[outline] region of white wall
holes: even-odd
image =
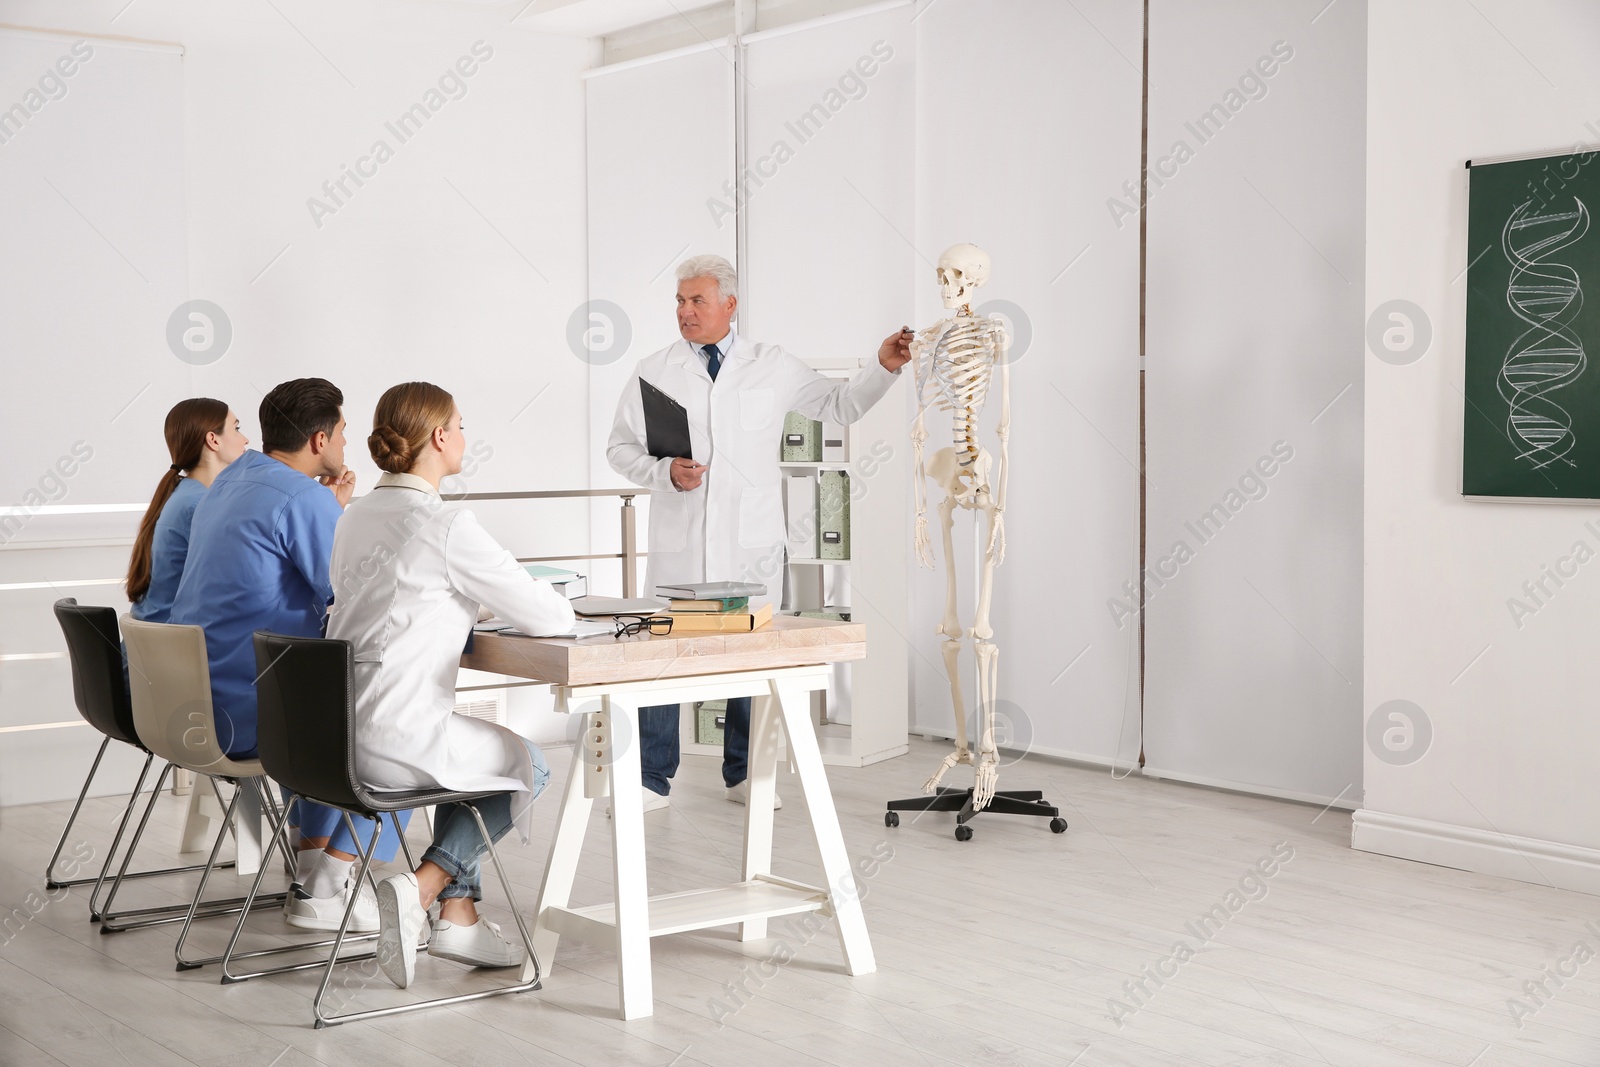
[[[1114,627],[1103,601],[1134,568],[1137,540],[1138,226],[1109,226],[1104,201],[1139,172],[1141,4],[1134,0],[1084,2],[945,0],[922,8],[917,20],[916,207],[916,327],[944,318],[933,267],[945,247],[972,241],[992,255],[994,275],[977,302],[1005,301],[1022,309],[1015,332],[1032,336],[1025,350],[1014,350],[1006,558],[995,577],[993,622],[999,658],[998,711],[1015,747],[1129,765],[1139,753],[1135,630]],[[913,729],[949,734],[952,704],[935,629],[946,606],[943,560],[936,571],[914,570],[911,608]],[[957,515],[961,613],[971,625],[973,572],[970,515]],[[970,713],[975,679],[970,651],[961,660]],[[930,449],[948,434],[948,417],[930,419]],[[998,406],[992,395],[983,422],[991,451]]]
[[[876,361],[879,343],[912,318],[919,261],[903,236],[913,231],[915,174],[904,163],[914,152],[917,61],[913,5],[906,5],[755,37],[747,42],[746,164],[760,184],[751,189],[741,223],[745,234],[745,304],[740,321],[748,336],[775,343],[807,361]],[[907,619],[909,542],[904,521],[910,506],[910,450],[903,413],[914,383],[904,371],[898,384],[849,430],[851,559],[846,567],[792,565],[785,577],[790,589],[814,587],[822,604],[848,606],[853,620],[867,626],[869,663],[839,666],[825,704],[829,720],[852,723],[851,747],[859,757],[902,749],[906,742],[908,658]]]
[[[226,5],[196,1],[159,4],[85,3],[0,2],[0,23],[178,42],[185,46],[181,108],[188,295],[216,301],[232,320],[233,346],[213,365],[191,368],[166,349],[164,331],[174,297],[152,298],[125,312],[69,285],[6,287],[6,312],[22,306],[59,327],[61,353],[19,349],[11,333],[0,334],[8,384],[20,358],[50,365],[54,372],[35,390],[0,389],[0,417],[24,439],[92,437],[112,476],[75,484],[65,503],[142,500],[166,465],[159,424],[170,404],[188,395],[216,395],[236,407],[254,441],[259,397],[276,382],[301,375],[324,375],[344,389],[359,491],[377,478],[363,443],[376,397],[393,382],[424,376],[454,391],[463,408],[469,440],[492,452],[466,484],[479,491],[588,487],[588,367],[567,348],[567,319],[586,297],[582,70],[592,55],[588,42],[508,29],[509,11],[450,4]],[[95,739],[80,728],[0,736],[0,804],[65,796],[76,789]],[[134,521],[57,520],[32,524],[24,537],[111,536],[112,547],[7,554],[5,579],[119,576]],[[588,549],[588,507],[580,502],[564,506],[481,505],[478,512],[509,547],[525,556]],[[0,725],[71,718],[67,665],[63,661],[0,662]],[[429,91],[480,40],[478,69],[406,144],[384,127]],[[58,651],[62,646],[43,595],[1,593],[3,611],[28,613],[26,629],[6,631],[0,654]],[[306,203],[382,138],[394,155],[318,227]],[[99,242],[78,242],[81,219],[63,215],[61,249],[84,258],[85,273],[108,252]],[[123,380],[140,373],[153,383],[113,424],[110,417],[134,395]],[[114,311],[121,345],[88,344]],[[77,89],[56,108],[113,106]],[[127,158],[98,160],[101,180],[114,181]],[[124,606],[111,586],[80,598]],[[134,211],[114,213],[112,225],[139,226],[144,218]],[[518,691],[523,716],[532,713],[528,691]],[[19,157],[0,151],[0,166],[16,166]]]
[[[1367,310],[1397,298],[1419,304],[1431,322],[1434,340],[1426,356],[1399,367],[1366,355],[1365,715],[1394,699],[1414,702],[1431,727],[1431,742],[1416,732],[1411,749],[1383,760],[1380,745],[1365,750],[1365,810],[1355,813],[1355,847],[1537,882],[1600,892],[1600,820],[1595,819],[1593,759],[1600,742],[1594,695],[1600,688],[1600,661],[1593,653],[1594,620],[1600,613],[1600,578],[1584,569],[1519,628],[1505,602],[1583,538],[1593,507],[1465,502],[1458,494],[1461,448],[1467,192],[1465,159],[1560,151],[1599,140],[1600,90],[1592,76],[1592,43],[1600,32],[1600,9],[1545,0],[1479,0],[1475,7],[1441,0],[1372,5],[1368,60]],[[1427,42],[1428,61],[1418,63],[1418,42]]]
[[[587,136],[588,328],[593,331],[582,351],[589,363],[590,435],[586,446],[593,486],[619,489],[630,484],[610,469],[605,452],[620,395],[638,361],[678,340],[675,315],[676,265],[691,254],[718,254],[737,259],[734,218],[711,207],[727,200],[723,189],[734,173],[733,57],[731,48],[723,45],[596,71],[585,80]],[[594,552],[620,552],[620,525],[616,498],[600,498],[593,505]],[[600,594],[621,595],[620,565],[598,563],[591,568]],[[647,551],[649,496],[636,499],[637,545]],[[636,579],[644,584],[649,570],[641,563]],[[641,584],[635,594],[648,595],[651,588]]]
[[[189,369],[175,357],[152,361],[139,357],[153,348],[163,351],[165,317],[186,297],[187,277],[184,214],[183,66],[177,51],[0,32],[0,196],[11,208],[0,247],[0,416],[11,429],[14,446],[0,475],[0,507],[15,508],[0,521],[0,586],[97,580],[124,572],[127,548],[92,543],[98,536],[122,544],[133,515],[56,518],[33,511],[44,502],[115,501],[145,452],[126,450],[119,412],[142,393],[181,388]],[[0,728],[13,728],[0,735],[0,803],[73,788],[61,767],[85,768],[99,737],[84,727],[17,732],[19,726],[76,720],[63,644],[49,607],[61,595],[126,608],[119,586],[68,586],[0,589]],[[126,789],[137,761],[120,745],[107,759],[101,774]],[[26,548],[65,537],[87,543],[72,551]],[[139,480],[153,485],[157,472],[146,465]]]
[[[1146,750],[1148,773],[1346,804],[1359,800],[1361,449],[1360,362],[1365,101],[1360,80],[1366,44],[1364,3],[1156,0],[1151,7],[1150,157],[1147,382],[1149,435]]]

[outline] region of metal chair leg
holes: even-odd
[[[91,893],[91,899],[96,897],[107,873],[115,860],[116,850],[142,790],[143,781],[154,758],[153,754],[148,754],[134,789],[130,794],[118,831],[102,865],[100,875],[62,881],[55,877],[55,867],[84,801],[89,787],[97,771],[101,759],[111,739],[106,737],[66,826],[63,831],[47,869],[47,888],[52,889],[93,884],[97,887]],[[200,870],[203,865],[196,864],[128,872],[125,863],[120,878],[140,878],[194,872]],[[130,856],[141,840],[140,832],[136,832],[128,847]],[[99,921],[100,913],[91,907],[91,921]],[[224,866],[232,866],[230,861]]]
[[[192,962],[190,966],[200,966],[215,962],[221,963],[221,984],[233,984],[264,976],[322,967],[326,962],[320,959],[305,963],[281,966],[242,974],[233,974],[228,967],[232,961],[285,954],[335,945],[331,958],[336,962],[351,962],[375,958],[371,952],[338,958],[339,947],[349,939],[356,942],[376,940],[376,933],[358,935],[353,939],[345,938],[342,926],[339,937],[245,952],[237,952],[236,948],[249,914],[248,905],[240,914],[239,920],[222,955]],[[271,859],[271,849],[290,850],[286,829],[293,806],[301,800],[297,795],[292,797],[277,820],[272,837],[246,901],[254,900]],[[349,921],[357,896],[353,892],[347,905],[345,923]],[[258,786],[264,793],[267,787],[263,784]],[[374,834],[374,845],[378,835]]]
[[[280,814],[272,783],[267,779],[262,782],[260,789],[270,821],[276,821]],[[293,883],[297,873],[295,866],[294,853],[287,840],[287,827],[283,829],[284,837],[284,845],[283,854],[285,873]]]
[[[376,958],[376,951],[340,960],[339,952],[345,939],[357,900],[357,892],[352,892],[331,952],[324,968],[323,975],[313,1001],[314,1029],[321,1029],[333,1022],[339,1021],[339,1017],[330,1020],[324,1017],[321,1010],[321,1005],[332,978],[334,967],[339,963]],[[358,879],[370,876],[371,859],[381,834],[382,822],[381,816],[375,820],[376,826],[364,852],[359,858],[360,870]],[[354,843],[359,841],[349,811],[340,811]]]
[[[185,914],[178,918],[163,918],[149,921],[138,925],[155,925],[177,921],[183,923],[174,951],[178,970],[186,970],[202,965],[183,958],[184,943],[195,919],[216,917],[237,913],[245,904],[245,897],[206,901],[202,899],[212,871],[221,867],[215,862],[222,844],[229,834],[235,815],[241,786],[228,806],[192,899]],[[282,903],[284,894],[275,894],[269,897],[259,897],[250,903],[250,907],[264,907]]]
[[[134,789],[107,854],[106,861],[90,895],[89,904],[92,921],[99,921],[108,911],[125,875],[137,842],[141,838],[167,776],[173,767],[170,763],[164,766],[154,785],[151,798],[140,821],[133,840],[124,855],[121,867],[103,906],[98,903],[99,894],[104,882],[107,871],[114,859],[151,763],[155,758],[153,753],[148,755],[143,769]]]
[[[175,958],[180,971],[199,964],[188,964],[183,955],[183,949],[187,936],[202,900],[210,875],[223,841],[227,836],[234,817],[240,791],[236,791],[233,800],[228,806],[213,843],[205,869],[202,874],[185,918],[175,946]]]
[[[542,972],[534,946],[532,936],[521,910],[517,904],[511,882],[501,863],[496,845],[489,833],[480,812],[474,804],[468,804],[484,838],[490,858],[493,862],[506,894],[508,905],[520,931],[529,958],[534,963],[534,976],[530,983],[526,983],[526,988],[539,988]]]
[[[398,821],[398,812],[390,812],[391,822],[397,834],[400,846],[406,858],[408,869],[415,873],[417,865],[409,847],[404,829]]]
[[[321,1004],[332,975],[332,961],[327,965],[322,984],[313,1002],[315,1028],[319,1029],[352,1021],[379,1017],[523,992],[540,988],[541,974],[530,931],[516,902],[511,883],[505,872],[494,843],[475,804],[465,803],[473,814],[507,896],[508,902],[529,956],[533,960],[535,972],[532,979],[485,991],[439,998],[408,1004],[331,1016],[322,1014]],[[369,844],[368,857],[372,850]]]
[[[129,873],[127,869],[146,828],[167,777],[175,770],[175,765],[169,763],[164,767],[155,784],[133,838],[123,856],[122,863],[103,904],[97,904],[99,891],[115,855],[115,851],[126,825],[126,813],[95,887],[90,896],[91,918],[101,923],[101,933],[106,934],[182,921],[189,905],[167,905],[113,912],[111,906],[124,879],[144,873],[180,873],[205,869],[204,864],[173,868],[162,871]],[[227,912],[218,910],[218,905],[237,904],[235,900],[209,903],[200,912],[206,917]],[[230,860],[216,866],[220,869],[232,868],[235,862]],[[128,815],[138,794],[137,788],[128,808]]]
[[[101,745],[80,791],[78,798],[47,865],[46,876],[46,888],[51,890],[96,882],[94,876],[64,881],[58,879],[55,874],[55,867],[77,817],[111,740],[110,736],[104,736]],[[130,797],[128,808],[124,814],[124,822],[136,799],[136,793]],[[141,784],[153,756],[149,756],[140,780]]]

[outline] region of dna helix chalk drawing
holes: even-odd
[[[1511,265],[1505,300],[1512,313],[1530,326],[1509,345],[1497,379],[1497,390],[1508,405],[1506,436],[1521,449],[1516,458],[1529,461],[1533,469],[1542,469],[1558,462],[1577,466],[1568,456],[1577,443],[1570,413],[1550,396],[1575,382],[1585,370],[1587,361],[1582,341],[1570,325],[1584,304],[1581,281],[1574,267],[1551,260],[1586,235],[1591,220],[1585,204],[1574,197],[1575,210],[1538,213],[1533,201],[1524,202],[1511,213],[1502,229],[1501,250]]]

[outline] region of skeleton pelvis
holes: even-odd
[[[935,451],[925,465],[926,474],[929,480],[940,486],[957,505],[966,508],[979,507],[978,493],[988,494],[989,487],[988,481],[992,458],[987,450],[980,446],[976,459],[969,465],[963,466],[961,460],[967,456],[951,446]]]

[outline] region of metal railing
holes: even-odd
[[[521,563],[564,562],[575,560],[606,560],[617,559],[622,561],[622,596],[627,599],[636,596],[638,559],[648,553],[640,553],[637,548],[636,510],[633,506],[634,497],[651,495],[648,489],[630,488],[626,489],[605,489],[538,491],[498,493],[473,493],[443,494],[442,498],[451,501],[491,501],[609,497],[620,497],[622,501],[619,510],[621,549],[619,553],[562,555],[518,558]]]

